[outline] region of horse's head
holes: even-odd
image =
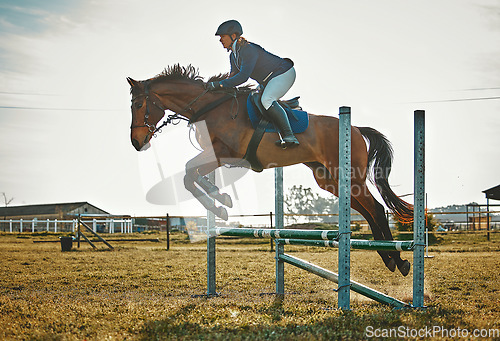
[[[131,141],[136,150],[138,151],[149,148],[149,142],[156,130],[156,126],[164,115],[166,109],[161,102],[157,95],[149,89],[148,81],[139,82],[134,80],[131,78],[126,78],[131,87],[132,101],[131,109],[132,113],[131,134]]]
[[[133,145],[138,151],[149,145],[149,142],[157,130],[156,126],[165,114],[165,110],[171,110],[176,114],[168,116],[165,124],[173,120],[180,119],[189,120],[193,113],[213,97],[211,94],[204,96],[207,92],[205,84],[195,68],[191,66],[183,67],[178,64],[167,68],[160,74],[154,78],[144,81],[136,81],[130,78],[126,78],[131,87],[132,101],[132,108],[131,141]]]

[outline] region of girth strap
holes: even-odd
[[[262,117],[253,134],[249,143],[245,154],[242,160],[246,160],[250,165],[252,170],[256,172],[262,172],[263,168],[262,164],[261,164],[256,155],[257,150],[260,143],[262,139],[269,121]]]

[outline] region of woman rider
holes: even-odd
[[[259,45],[249,42],[241,36],[243,32],[241,24],[235,20],[230,20],[221,24],[215,34],[216,36],[220,36],[220,41],[225,49],[231,51],[230,56],[231,71],[228,79],[216,82],[211,82],[207,85],[209,90],[219,90],[223,88],[235,87],[245,82],[250,78],[258,82],[260,86],[264,88],[262,92],[261,101],[263,106],[266,110],[267,114],[280,131],[286,147],[299,145],[298,141],[292,132],[286,112],[278,103],[278,99],[285,95],[294,83],[296,75],[293,63],[290,59],[284,59],[270,53],[265,50]],[[281,145],[281,140],[276,142]]]

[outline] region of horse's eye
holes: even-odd
[[[137,109],[141,109],[143,106],[144,105],[140,102],[136,102],[135,104],[135,108]]]

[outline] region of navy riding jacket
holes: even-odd
[[[232,51],[230,55],[231,73],[235,75],[219,83],[224,87],[234,87],[246,82],[250,77],[263,86],[265,86],[269,80],[289,70],[294,65],[291,60],[281,58],[267,51],[257,44],[252,43],[242,44],[236,44],[236,52]]]

